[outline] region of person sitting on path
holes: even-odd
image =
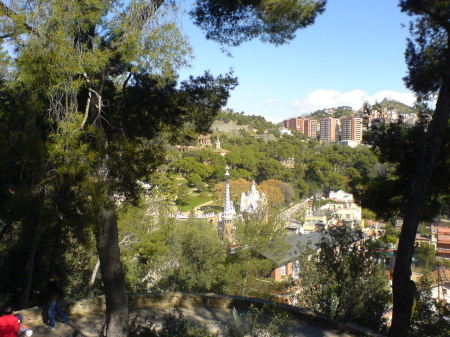
[[[54,275],[50,275],[48,282],[47,291],[47,295],[49,302],[48,313],[47,311],[48,317],[48,321],[49,319],[48,325],[50,329],[54,328],[56,325],[56,319],[59,315],[59,322],[66,323],[68,319],[65,313],[60,309],[59,304],[60,300],[62,297],[62,290],[57,282],[57,277]]]
[[[32,336],[33,332],[34,331],[30,329],[25,325],[23,323],[23,316],[20,314],[15,314],[16,318],[17,317],[19,325],[19,333],[16,335],[19,337],[28,337]]]
[[[0,317],[0,337],[16,337],[18,333],[20,328],[17,317],[12,314],[13,312],[11,307],[7,306],[8,307],[5,307],[3,312],[3,316]]]

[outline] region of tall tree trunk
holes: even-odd
[[[410,278],[412,257],[414,250],[415,238],[419,222],[427,195],[429,182],[431,178],[436,161],[442,148],[450,113],[450,76],[447,72],[443,77],[443,81],[439,93],[436,108],[427,135],[426,143],[418,160],[416,170],[412,180],[406,203],[404,219],[399,241],[393,279],[393,318],[391,327],[389,333],[390,337],[408,336],[412,308],[415,292],[415,284]],[[447,58],[445,71],[450,71],[450,59]]]
[[[19,305],[21,309],[22,308],[26,308],[29,306],[29,302],[33,277],[34,268],[36,252],[39,239],[39,234],[42,218],[42,212],[41,207],[43,206],[39,203],[35,210],[34,216],[27,218],[31,223],[31,243],[28,254],[27,261],[24,272],[24,286]]]
[[[97,248],[100,261],[100,266],[102,278],[104,286],[106,305],[106,315],[103,335],[109,337],[126,337],[128,334],[128,301],[127,290],[120,258],[120,252],[118,238],[118,231],[116,214],[114,201],[110,200],[107,204],[102,205],[99,210],[97,229]]]

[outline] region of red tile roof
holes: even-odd
[[[436,230],[437,228],[437,233],[440,234],[450,235],[450,228],[448,227],[437,227]]]
[[[444,234],[438,234],[437,239],[438,244],[450,244],[450,232],[448,235]]]

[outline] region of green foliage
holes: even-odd
[[[406,85],[422,98],[426,98],[438,91],[442,84],[441,80],[444,72],[447,67],[446,62],[448,50],[448,33],[445,28],[448,24],[449,11],[447,1],[426,1],[426,5],[418,3],[414,0],[401,0],[400,6],[404,12],[413,15],[417,15],[416,19],[410,24],[410,31],[413,38],[408,39],[407,50],[406,48],[405,57],[408,68],[408,75],[404,78]]]
[[[143,201],[136,206],[131,206],[124,208],[119,212],[118,223],[120,236],[121,250],[121,258],[124,266],[126,279],[130,290],[134,293],[148,290],[151,286],[151,282],[146,281],[150,278],[149,271],[154,270],[164,261],[164,257],[168,252],[168,248],[164,240],[167,232],[164,230],[158,230],[159,217],[155,217],[151,212],[154,211],[149,203]],[[167,225],[164,223],[166,229]]]
[[[282,254],[288,248],[285,240],[286,234],[283,224],[275,217],[262,213],[247,216],[243,220],[236,223],[235,241],[238,248],[228,258],[228,267],[226,273],[229,281],[226,285],[225,290],[226,294],[245,296],[267,298],[273,298],[271,291],[276,285],[273,281],[268,278],[269,274],[273,269],[274,265],[273,261],[262,257],[262,253],[277,255]]]
[[[339,107],[330,109],[323,109],[315,111],[305,117],[308,118],[319,119],[331,117],[336,118],[340,118],[349,116],[353,116],[357,113],[351,107],[347,106],[343,106]]]
[[[431,236],[431,228],[424,223],[420,223],[418,227],[418,233],[422,235],[429,236]]]
[[[205,149],[186,153],[170,164],[169,171],[181,173],[186,179],[190,173],[195,173],[202,177],[203,182],[208,184],[215,190],[216,198],[220,199],[223,195],[223,183],[224,165],[228,164],[231,168],[230,173],[233,181],[245,180],[261,182],[274,179],[283,182],[279,184],[284,199],[280,203],[288,203],[301,197],[309,196],[316,193],[327,193],[331,190],[358,188],[362,188],[361,179],[374,176],[379,166],[376,158],[372,151],[362,147],[354,149],[339,145],[325,144],[321,145],[314,141],[303,142],[299,137],[282,137],[266,143],[260,139],[256,139],[250,136],[236,137],[228,135],[221,135],[222,146],[229,151],[224,158],[210,150]],[[284,168],[280,162],[289,158],[294,158],[295,162],[294,168]],[[241,192],[246,192],[249,187],[234,189],[232,184],[233,197],[238,199]],[[292,187],[294,192],[292,196]]]
[[[363,239],[361,232],[345,227],[333,227],[328,232],[323,231],[324,236],[320,244],[320,252],[308,251],[303,252],[300,263],[300,282],[302,289],[300,296],[300,303],[305,306],[319,311],[334,319],[345,322],[354,321],[373,329],[380,330],[385,322],[383,316],[388,309],[390,296],[387,282],[380,265],[375,263],[377,245],[371,241],[359,241]]]
[[[233,316],[231,321],[224,323],[217,321],[212,321],[220,325],[223,335],[227,337],[239,337],[250,336],[254,337],[265,336],[278,337],[291,336],[292,329],[289,325],[291,318],[285,313],[276,311],[269,307],[257,308],[252,304],[247,311],[239,312],[233,307]],[[199,323],[194,323],[184,318],[182,311],[176,307],[173,313],[158,315],[154,313],[144,317],[138,316],[132,318],[130,324],[130,336],[135,337],[210,337],[217,336],[209,333],[206,325]]]
[[[398,101],[390,99],[385,98],[383,101],[376,103],[372,105],[372,109],[381,111],[383,109],[391,110],[395,110],[402,114],[405,113],[415,113],[416,111],[415,109]]]
[[[415,254],[416,261],[416,265],[422,268],[427,270],[431,270],[435,268],[437,266],[436,253],[434,246],[432,244],[428,244],[424,243],[417,247]]]
[[[202,181],[202,179],[199,175],[195,173],[192,173],[187,176],[187,181],[190,186],[193,187],[198,188],[196,189],[201,190],[205,187]]]
[[[239,125],[247,125],[247,126],[258,130],[259,133],[263,133],[259,131],[267,130],[276,129],[276,125],[266,120],[264,117],[255,115],[246,115],[242,113],[235,112],[230,109],[226,109],[228,110],[223,110],[218,113],[217,119],[226,123],[228,123],[232,121]]]
[[[404,155],[390,161],[394,163],[399,163],[399,185],[397,191],[405,195],[404,206],[404,222],[397,255],[393,284],[394,313],[389,336],[394,336],[407,331],[415,294],[414,283],[410,281],[411,267],[411,251],[413,247],[418,225],[423,218],[428,219],[439,213],[448,212],[448,185],[449,177],[445,162],[448,157],[449,143],[448,132],[449,110],[444,103],[449,101],[449,75],[447,71],[450,67],[449,50],[449,41],[450,27],[448,18],[450,13],[448,0],[436,1],[401,0],[400,5],[401,9],[411,15],[416,15],[416,20],[411,25],[411,33],[414,38],[409,40],[405,56],[408,67],[408,74],[404,79],[407,86],[415,92],[420,102],[437,94],[437,104],[429,125],[426,120],[419,124],[422,128],[422,137],[416,137],[414,142],[408,144],[416,156],[417,163],[413,163],[409,169],[402,165],[409,160]],[[409,183],[407,188],[402,188],[402,178]],[[439,208],[439,204],[447,205]],[[396,145],[401,148],[402,143]]]
[[[198,0],[195,7],[191,12],[196,24],[202,29],[206,31],[206,37],[224,44],[236,46],[245,41],[258,37],[263,41],[276,44],[282,44],[294,38],[294,34],[296,30],[303,28],[314,23],[316,16],[324,11],[326,0],[300,1],[287,0],[255,1],[239,1],[235,0],[229,1],[220,1]]]
[[[431,289],[432,283],[430,277],[431,276],[425,273],[419,281],[411,318],[410,335],[414,337],[424,336],[425,337],[441,337],[448,336],[450,332],[450,324],[443,314],[443,307],[439,304],[434,302],[431,296]]]
[[[230,337],[261,336],[281,337],[286,336],[292,336],[288,324],[290,317],[285,313],[276,312],[265,307],[257,308],[252,304],[247,312],[239,313],[234,307],[232,312],[233,316],[232,320],[226,327],[226,336]]]
[[[176,265],[171,272],[167,271],[165,277],[180,290],[203,292],[221,292],[222,287],[224,282],[226,253],[226,248],[224,244],[219,241],[217,230],[211,223],[197,220],[190,220],[190,221],[178,224],[169,245],[171,258],[176,261]]]
[[[361,215],[363,219],[375,220],[377,219],[376,214],[372,211],[368,209],[363,208],[362,210],[362,214]]]
[[[129,286],[133,291],[143,291],[178,290],[206,292],[221,292],[224,281],[225,260],[227,251],[223,243],[219,240],[216,228],[208,222],[199,220],[191,219],[181,222],[177,222],[172,219],[153,222],[146,209],[142,208],[128,208],[119,219],[122,241],[126,240],[127,242],[122,250],[124,264]]]
[[[2,180],[1,187],[0,239],[10,231],[13,238],[22,238],[25,246],[11,277],[23,288],[28,281],[22,276],[26,265],[28,279],[33,281],[31,291],[38,291],[50,270],[59,269],[69,278],[73,276],[68,269],[78,262],[65,253],[72,252],[70,245],[85,246],[79,262],[80,280],[73,278],[71,295],[78,296],[81,282],[85,282],[94,261],[83,254],[92,255],[92,244],[89,240],[96,225],[115,224],[117,200],[139,205],[142,188],[140,181],[151,181],[151,176],[164,161],[168,143],[179,143],[209,129],[217,112],[225,105],[229,92],[236,84],[236,79],[229,75],[214,77],[209,73],[177,83],[174,69],[186,63],[190,50],[173,21],[174,6],[159,3],[156,9],[152,1],[130,1],[124,6],[120,1],[41,1],[29,3],[14,3],[15,15],[8,17],[8,10],[1,13],[1,33],[10,36],[8,48],[16,50],[8,60],[1,54],[1,68],[9,73],[0,84],[0,151]],[[16,241],[4,246],[8,254],[17,254]],[[160,181],[159,186],[173,193],[174,185]],[[105,207],[109,209],[110,219],[105,222],[102,214]],[[130,272],[136,280],[143,275],[136,269]],[[120,266],[118,255],[111,263]],[[34,258],[38,251],[43,261]]]
[[[207,327],[199,323],[194,323],[185,319],[181,311],[177,308],[174,313],[170,313],[159,317],[155,314],[144,317],[145,318],[137,316],[131,319],[130,326],[130,337],[172,337],[177,336],[182,337],[213,337],[213,335],[209,333]]]
[[[384,230],[384,232],[380,239],[380,241],[389,246],[391,245],[394,246],[397,244],[400,234],[400,232],[394,228],[391,224],[386,224]]]
[[[257,168],[257,172],[256,179],[257,177],[257,182],[261,182],[265,180],[272,179],[280,179],[281,177],[281,173],[283,170],[283,168],[280,162],[274,159],[270,158],[269,157],[266,161],[262,162],[260,162]]]
[[[373,149],[382,164],[375,166],[373,171],[361,171],[359,175],[353,174],[352,192],[363,207],[370,209],[383,219],[388,219],[403,216],[403,209],[417,161],[417,153],[424,145],[427,122],[425,118],[412,127],[408,127],[402,123],[392,124],[381,124],[374,127],[366,135],[366,141]],[[450,180],[449,174],[450,170],[447,155],[450,149],[449,132],[447,132],[442,149],[441,155],[437,158],[437,162],[434,168],[430,183],[428,195],[422,216],[422,220],[430,220],[435,216],[439,214],[445,215],[449,212],[448,208],[449,184],[442,183]],[[422,116],[427,116],[428,110],[424,110]]]
[[[122,256],[129,288],[134,292],[156,292],[164,290],[176,290],[225,293],[232,295],[253,296],[272,298],[271,290],[276,286],[268,277],[274,263],[262,258],[258,252],[264,251],[279,252],[285,249],[284,228],[274,219],[255,215],[236,225],[236,244],[239,248],[231,253],[228,248],[219,238],[216,225],[204,220],[191,219],[184,221],[161,218],[157,221],[149,212],[148,205],[143,204],[139,207],[126,207],[121,214],[119,222]]]

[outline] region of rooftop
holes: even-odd
[[[447,236],[447,234],[438,234],[437,237],[438,245],[439,243],[444,244],[450,244],[450,232]]]
[[[317,250],[321,243],[322,239],[330,236],[325,232],[318,231],[307,234],[294,234],[286,236],[286,242],[289,248],[282,254],[274,254],[270,253],[260,252],[263,256],[275,262],[279,266],[283,265],[289,262],[297,260],[301,253],[308,249]],[[365,233],[361,233],[361,236],[357,235],[354,238],[354,242],[355,242],[363,238],[367,238],[369,236]]]
[[[274,261],[278,265],[283,265],[294,260],[298,259],[299,256],[305,249],[310,248],[315,250],[318,249],[321,241],[324,236],[321,232],[312,232],[308,234],[298,234],[288,235],[286,238],[286,243],[288,244],[288,248],[284,254],[278,255],[280,254],[264,253],[263,251],[262,255],[267,258]]]
[[[450,235],[450,228],[448,227],[437,227],[436,229],[438,234]]]

